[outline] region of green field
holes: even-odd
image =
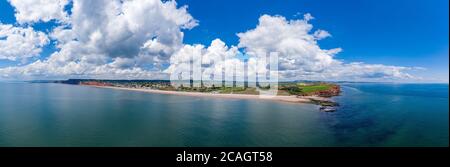
[[[281,83],[279,86],[279,90],[278,95],[310,95],[317,92],[321,91],[325,91],[330,89],[334,86],[332,84],[320,83],[309,84],[297,83]],[[210,88],[206,88],[206,90],[201,92],[207,92],[216,91],[217,93],[228,94],[232,93],[235,94],[259,94],[259,92],[255,88],[233,87],[217,87],[213,89]],[[197,90],[190,90],[192,88],[184,88],[190,91],[199,91]]]
[[[323,83],[307,83],[309,84],[303,83],[281,83],[279,89],[285,93],[283,94],[296,95],[311,95],[321,91],[326,91],[332,89],[334,85],[333,84]]]
[[[320,91],[327,90],[331,88],[331,85],[325,84],[322,84],[318,85],[308,85],[302,86],[304,85],[299,85],[299,89],[300,88],[302,93],[308,93]]]
[[[234,93],[235,94],[249,94],[258,95],[259,93],[257,90],[256,92],[256,88],[252,88],[236,87],[224,87],[219,90],[219,93],[226,94]]]

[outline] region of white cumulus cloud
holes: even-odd
[[[283,79],[296,80],[328,80],[332,79],[339,80],[348,80],[366,79],[371,80],[375,78],[384,79],[408,79],[413,77],[406,72],[411,68],[404,67],[366,64],[362,63],[349,63],[347,64],[333,57],[343,50],[340,48],[324,49],[319,46],[318,41],[332,35],[324,30],[318,30],[312,33],[313,25],[308,22],[314,17],[307,13],[303,19],[293,20],[288,20],[281,16],[274,16],[264,15],[259,18],[259,23],[255,28],[242,33],[238,33],[240,40],[239,47],[244,48],[247,53],[252,53],[262,55],[265,53],[275,52],[279,53],[279,69],[280,75]]]
[[[189,14],[186,6],[179,7],[175,1],[148,0],[97,0],[93,1],[81,0],[28,1],[10,0],[11,4],[16,8],[16,18],[22,27],[24,22],[27,28],[10,25],[0,24],[0,59],[17,60],[40,55],[43,46],[49,43],[49,38],[55,42],[56,51],[46,58],[24,65],[0,68],[0,78],[34,79],[47,78],[82,78],[137,79],[168,79],[169,74],[177,69],[183,69],[189,71],[191,59],[202,66],[201,77],[207,77],[221,73],[223,69],[228,73],[243,76],[244,59],[238,55],[247,56],[248,75],[253,76],[257,73],[265,73],[267,68],[259,63],[259,56],[274,52],[278,53],[280,78],[284,80],[373,80],[404,79],[415,78],[406,71],[413,69],[408,67],[392,66],[355,62],[345,63],[335,57],[343,50],[339,47],[333,48],[321,48],[317,42],[331,36],[328,31],[319,29],[313,30],[313,26],[310,22],[314,17],[308,13],[301,19],[289,20],[282,16],[261,15],[255,28],[237,34],[239,41],[236,47],[228,45],[219,39],[213,40],[209,46],[198,44],[189,45],[183,43],[184,34],[182,30],[191,29],[198,25],[198,21]],[[58,25],[47,34],[33,30],[32,23],[41,21],[45,22],[56,19]],[[64,8],[70,1],[73,2],[70,16],[65,12]]]
[[[187,11],[187,6],[177,7],[176,1],[144,0],[130,0],[126,1],[116,0],[97,0],[93,1],[73,0],[73,6],[69,25],[61,24],[50,33],[50,38],[57,41],[56,46],[59,50],[52,54],[45,60],[41,60],[22,66],[9,67],[0,70],[4,77],[30,78],[42,76],[50,78],[85,77],[99,77],[116,78],[125,77],[148,78],[159,77],[161,69],[154,69],[168,62],[171,55],[182,46],[183,33],[181,30],[194,28],[199,23]]]
[[[68,22],[68,14],[64,10],[65,6],[69,3],[69,0],[8,0],[15,9],[15,15],[16,19],[20,24],[27,23],[35,23],[41,21],[46,22],[54,20],[61,22]]]
[[[188,28],[193,28],[198,22],[187,12],[186,7],[177,8],[175,1],[145,0],[120,1],[100,0],[93,1],[75,0],[73,6],[72,22],[73,32],[78,40],[83,43],[86,47],[90,47],[91,51],[106,55],[110,57],[137,57],[141,51],[146,50],[154,56],[161,56],[166,57],[170,56],[171,52],[165,48],[174,48],[181,47],[183,36],[181,29]],[[149,44],[150,41],[154,44]]]
[[[42,32],[36,31],[30,27],[24,28],[20,27],[16,27],[12,25],[8,24],[4,24],[0,23],[0,60],[5,59],[14,61],[19,60],[25,59],[30,57],[39,56],[42,50],[42,47],[48,44],[49,40],[46,34]]]

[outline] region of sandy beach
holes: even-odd
[[[228,94],[210,93],[192,92],[170,91],[159,90],[151,89],[129,88],[110,86],[99,86],[85,85],[100,88],[116,89],[121,90],[136,91],[140,92],[153,93],[161,94],[180,95],[184,96],[203,97],[223,98],[242,99],[267,100],[286,102],[295,103],[311,103],[311,99],[315,100],[326,101],[331,101],[329,100],[331,99],[322,97],[314,96],[303,96],[299,97],[295,96],[284,96],[266,97],[262,97],[258,95],[240,94]]]

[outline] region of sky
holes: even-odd
[[[226,60],[220,63],[205,65],[204,76],[215,72],[213,66],[226,66],[243,63],[238,55],[244,55],[251,63],[254,57],[250,52],[259,51],[269,52],[274,51],[280,53],[280,76],[287,80],[329,80],[411,82],[449,82],[449,68],[449,21],[448,0],[422,0],[352,0],[344,1],[322,0],[248,0],[243,2],[235,0],[223,1],[213,0],[209,1],[193,0],[164,1],[156,0],[112,1],[54,0],[50,1],[12,0],[0,0],[0,80],[56,79],[79,78],[152,79],[167,78],[168,74],[179,68],[185,68],[186,58],[198,52],[203,59],[213,59],[212,53],[226,56]]]

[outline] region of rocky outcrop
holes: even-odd
[[[320,111],[327,112],[332,112],[336,111],[339,105],[339,104],[331,100],[322,100],[314,99],[310,99],[312,103],[317,104],[315,105],[320,105]]]
[[[340,86],[338,85],[332,85],[330,89],[326,90],[322,90],[322,91],[315,92],[315,95],[323,97],[329,97],[338,96],[340,93]]]

